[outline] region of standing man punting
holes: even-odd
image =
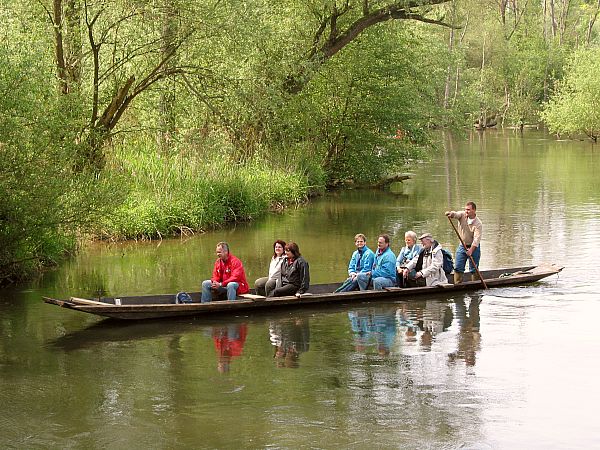
[[[474,202],[470,201],[465,204],[464,211],[447,211],[445,215],[458,221],[458,231],[466,247],[466,249],[460,242],[456,250],[454,273],[454,283],[457,284],[462,282],[467,260],[469,260],[469,271],[471,274],[471,281],[476,279],[476,268],[471,266],[470,255],[478,268],[481,254],[480,247],[480,242],[482,234],[482,223],[476,213],[476,206]]]

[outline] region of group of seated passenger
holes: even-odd
[[[356,248],[351,257],[348,268],[348,277],[336,292],[373,289],[378,290],[389,287],[434,286],[448,282],[443,266],[442,246],[427,232],[418,237],[422,244],[417,244],[417,234],[409,230],[405,234],[405,245],[396,257],[390,246],[390,237],[386,234],[379,234],[375,253],[366,244],[365,234],[357,234],[354,239]],[[273,254],[270,262],[268,276],[257,279],[255,283],[255,294],[267,297],[294,296],[300,297],[308,291],[310,279],[308,262],[301,256],[298,245],[294,242],[287,243],[281,240],[276,240],[273,245]],[[225,242],[218,242],[216,249],[217,260],[215,262],[211,279],[202,282],[201,302],[210,302],[214,296],[221,296],[231,300],[250,291],[242,262],[229,252],[229,245]]]
[[[386,233],[378,236],[376,252],[371,251],[366,244],[366,238],[364,234],[357,234],[354,239],[357,249],[352,255],[348,268],[348,277],[336,292],[346,292],[358,289],[366,291],[372,284],[373,289],[382,289],[388,287],[433,286],[448,283],[446,275],[443,269],[443,256],[441,244],[435,241],[430,233],[424,233],[418,238],[422,244],[417,244],[417,234],[413,231],[406,231],[405,236],[405,245],[396,257],[390,247],[389,237]]]
[[[301,255],[298,245],[293,242],[287,243],[281,240],[276,240],[273,245],[273,254],[270,263],[268,276],[257,279],[255,283],[255,290],[257,294],[268,297],[290,296],[294,295],[298,297],[307,292],[310,280],[308,263]],[[225,242],[219,242],[216,247],[217,260],[215,262],[211,279],[203,281],[201,299],[203,303],[212,301],[213,296],[222,297],[226,296],[227,300],[235,300],[237,296],[247,294],[249,289],[243,264],[239,259],[230,253],[229,245]]]
[[[390,247],[390,237],[386,234],[378,235],[377,248],[374,253],[366,244],[365,234],[357,234],[354,239],[357,249],[352,255],[348,268],[348,277],[335,292],[346,292],[354,290],[383,289],[391,287],[434,286],[446,284],[448,280],[444,268],[444,253],[441,245],[427,232],[417,238],[415,231],[406,231],[405,236],[405,245],[396,257]],[[278,240],[273,243],[273,254],[270,263],[268,276],[257,279],[255,285],[257,294],[268,297],[289,296],[293,295],[300,297],[309,290],[309,265],[302,256],[296,243]],[[461,242],[456,251],[456,263],[453,268],[455,285],[462,282],[466,263],[468,258],[471,281],[475,280],[475,271],[481,277],[477,268],[481,256],[480,245],[482,224],[477,216],[475,202],[468,201],[463,211],[446,211],[447,218],[458,220],[458,230],[453,226]],[[217,258],[211,279],[203,281],[201,302],[210,302],[214,295],[226,296],[228,300],[235,300],[238,295],[243,295],[249,293],[249,288],[241,261],[229,253],[229,245],[225,242],[218,242],[216,249]],[[446,269],[450,273],[452,269]]]

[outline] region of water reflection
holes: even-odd
[[[374,347],[379,355],[384,356],[389,354],[396,337],[397,332],[396,323],[396,313],[395,308],[391,309],[369,308],[370,309],[350,311],[348,315],[354,337],[354,346],[357,352],[366,353],[370,347]]]
[[[269,332],[271,344],[275,347],[274,357],[277,368],[298,368],[299,364],[300,354],[309,350],[310,332],[308,318],[304,317],[295,317],[290,319],[274,320],[270,321],[269,326]]]
[[[453,313],[449,303],[431,300],[417,303],[403,303],[399,306],[373,307],[350,311],[348,315],[353,336],[354,349],[358,352],[368,354],[373,348],[379,356],[389,356],[395,348],[400,353],[405,353],[413,347],[419,351],[430,351],[436,335],[445,331],[449,328],[453,320]]]
[[[464,360],[467,366],[474,366],[476,362],[476,355],[480,348],[481,335],[480,330],[480,321],[479,306],[481,302],[481,296],[469,295],[465,295],[464,299],[456,300],[454,304],[454,311],[459,330],[456,350],[448,355],[449,359],[451,363],[457,360]]]
[[[217,368],[220,373],[225,373],[229,372],[232,359],[242,355],[244,345],[246,340],[247,332],[247,323],[231,323],[223,326],[212,326],[212,337],[217,354],[218,359]]]

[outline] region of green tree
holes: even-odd
[[[551,131],[560,134],[569,134],[584,133],[596,142],[600,133],[600,76],[600,48],[581,50],[574,54],[565,70],[565,76],[556,91],[545,105],[541,116]]]
[[[104,216],[111,207],[119,203],[119,191],[110,192],[109,182],[88,173],[73,173],[72,166],[76,136],[72,125],[80,111],[76,103],[67,103],[67,98],[58,96],[35,50],[35,45],[28,51],[13,52],[6,44],[0,47],[0,283],[17,280],[32,274],[42,266],[56,262],[66,252],[74,250],[79,235],[92,227],[98,218]]]

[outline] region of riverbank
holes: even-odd
[[[126,180],[123,189],[128,191],[125,201],[104,221],[92,235],[92,239],[115,240],[127,240],[152,239],[206,231],[231,223],[252,220],[270,211],[279,210],[306,202],[310,196],[324,192],[324,183],[319,181],[319,176],[300,169],[286,168],[276,168],[258,159],[239,163],[225,163],[223,158],[214,157],[209,159],[197,154],[179,154],[172,156],[158,156],[153,152],[129,150],[117,153],[110,169]]]

